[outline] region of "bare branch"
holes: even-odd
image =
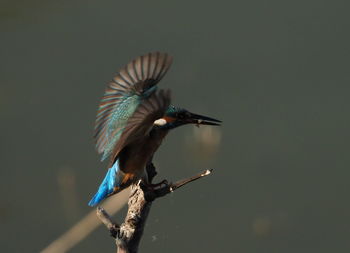
[[[112,220],[106,211],[102,208],[98,206],[97,215],[105,225],[111,233],[111,234],[116,240],[118,251],[118,253],[135,253],[138,251],[138,247],[143,234],[145,224],[153,201],[156,199],[166,195],[187,184],[211,174],[212,170],[205,170],[195,175],[178,181],[174,183],[168,184],[166,180],[164,180],[159,184],[153,185],[149,184],[145,184],[142,182],[132,185],[128,203],[128,211],[124,223],[119,226],[115,223]],[[154,166],[150,163],[146,168],[149,176],[149,181],[151,182],[154,176],[157,174]]]

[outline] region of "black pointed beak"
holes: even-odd
[[[205,116],[200,115],[191,113],[189,118],[188,119],[188,123],[192,124],[201,125],[212,125],[217,126],[221,125],[221,123],[222,121],[212,118]]]

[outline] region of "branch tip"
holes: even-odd
[[[201,176],[206,176],[212,173],[213,169],[207,169],[207,170],[203,172]]]

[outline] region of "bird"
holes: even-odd
[[[147,174],[145,170],[146,165],[152,160],[153,156],[170,130],[186,124],[205,125],[220,125],[221,121],[216,119],[192,113],[185,109],[172,105],[170,90],[158,89],[157,85],[167,72],[172,64],[172,57],[166,53],[153,52],[138,57],[125,66],[113,78],[107,87],[99,105],[95,123],[94,136],[97,150],[102,156],[101,160],[109,159],[108,170],[96,193],[89,202],[88,206],[95,206],[108,197],[121,191],[140,180],[148,184]]]

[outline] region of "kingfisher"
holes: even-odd
[[[97,192],[87,205],[95,206],[108,197],[121,191],[140,180],[147,184],[148,180],[145,168],[169,131],[175,128],[186,124],[205,125],[220,125],[221,121],[216,119],[192,113],[184,109],[171,104],[171,95],[169,90],[157,90],[157,85],[169,69],[172,63],[172,57],[165,53],[153,52],[136,58],[123,68],[119,72],[108,85],[99,105],[95,123],[94,137],[96,142],[96,149],[102,156],[102,161],[109,157],[108,171]]]

